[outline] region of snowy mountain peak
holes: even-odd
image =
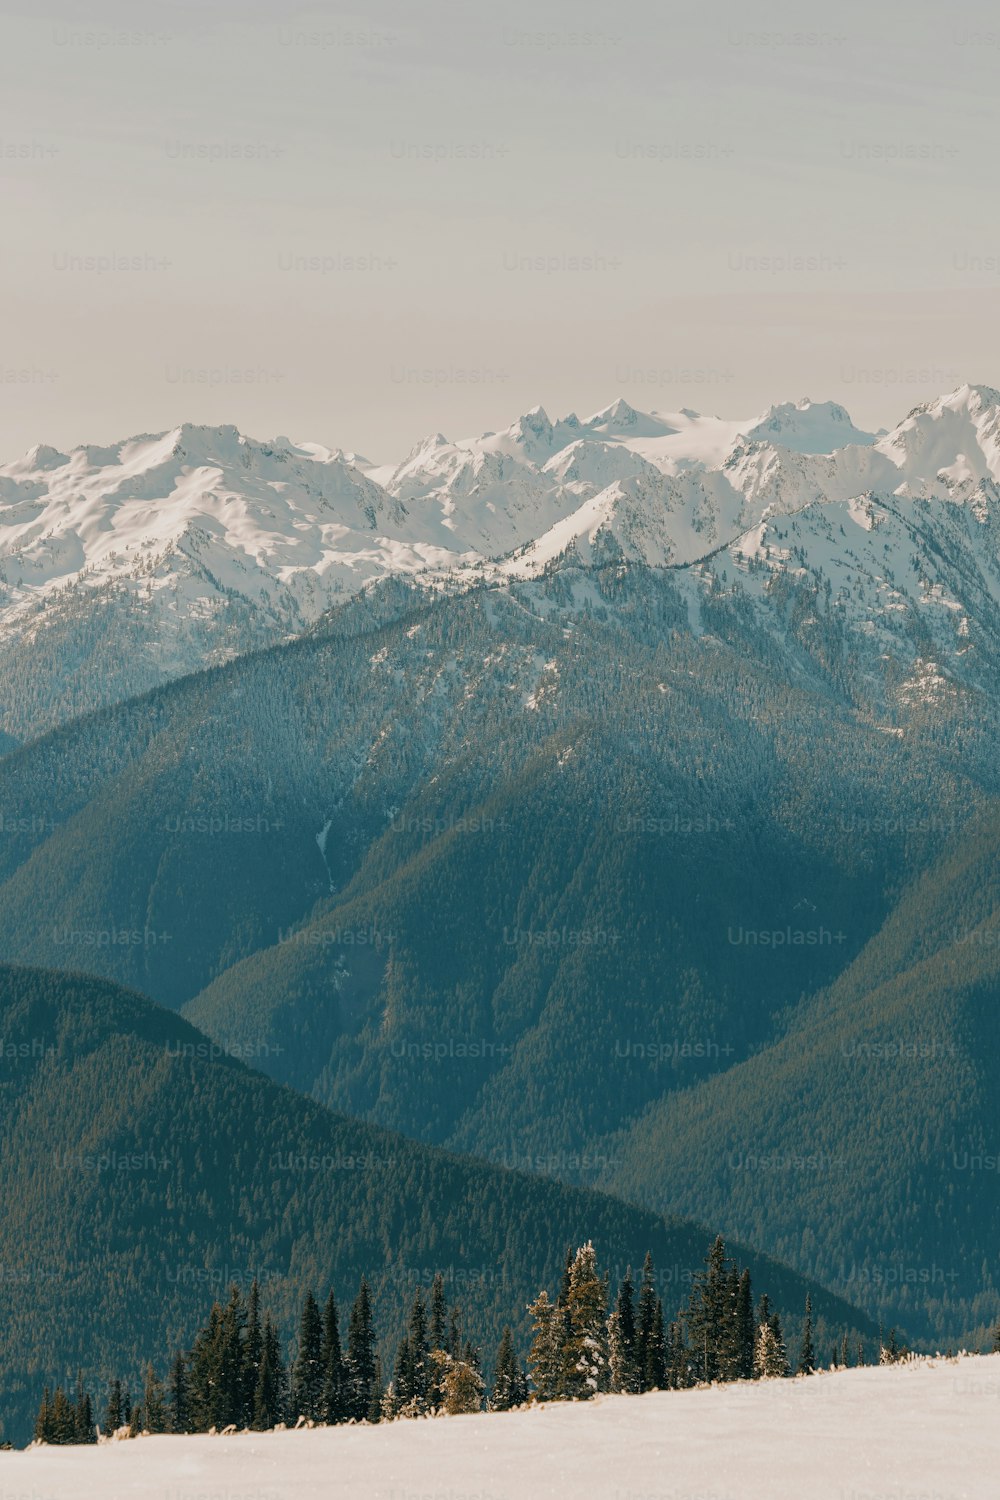
[[[510,431],[514,434],[519,434],[524,436],[549,437],[552,432],[552,424],[544,408],[539,403],[523,415],[511,426]]]
[[[855,427],[847,411],[837,403],[827,402],[815,403],[808,398],[802,398],[797,402],[772,405],[762,419],[745,432],[747,440],[776,443],[793,451],[805,454],[825,454],[850,445],[871,445],[875,440],[874,434],[863,431]]]
[[[554,453],[576,439],[580,434],[580,422],[575,416],[553,423],[542,406],[536,405],[502,431],[486,433],[477,439],[463,442],[460,446],[474,451],[506,454],[522,463],[543,464]]]
[[[588,425],[596,426],[601,423],[622,428],[635,427],[639,421],[639,414],[623,397],[619,397],[611,405],[595,415]]]
[[[69,455],[65,454],[49,445],[37,444],[29,450],[19,465],[27,471],[46,471],[64,466],[69,462]]]
[[[909,494],[925,494],[943,490],[956,499],[966,499],[985,481],[1000,481],[1000,393],[988,386],[966,384],[946,396],[914,408],[897,427],[876,444],[900,468],[903,478],[902,490]]]
[[[654,438],[672,435],[675,430],[669,423],[656,414],[639,412],[620,396],[614,403],[598,412],[588,419],[584,426],[590,431],[611,437],[622,436],[629,438]]]
[[[949,393],[914,407],[894,431],[903,430],[909,424],[922,416],[937,420],[953,415],[964,415],[974,418],[1000,411],[1000,392],[987,385],[966,383]]]
[[[411,450],[410,458],[421,452],[451,447],[449,440],[439,431],[424,439]]]
[[[989,409],[993,410],[1000,407],[1000,392],[993,388],[984,384],[975,384],[965,383],[950,394],[939,399],[933,406],[947,407],[954,410],[965,409],[977,414]]]
[[[213,425],[184,422],[176,431],[178,444],[214,446],[221,444],[242,444],[248,441],[233,423]]]

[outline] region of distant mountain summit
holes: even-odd
[[[772,406],[764,418],[746,433],[749,440],[776,443],[802,453],[829,453],[838,448],[853,444],[868,445],[875,441],[874,435],[856,428],[846,410],[836,403],[814,403],[806,397],[798,402]]]

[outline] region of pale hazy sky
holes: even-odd
[[[1000,15],[988,4],[771,4],[555,3],[386,0],[365,10],[283,6],[274,0],[152,6],[143,0],[0,0],[0,139],[2,311],[0,461],[36,443],[103,442],[188,421],[234,423],[258,438],[287,434],[394,459],[430,430],[457,437],[500,426],[539,401],[552,415],[596,410],[620,394],[639,407],[739,415],[801,395],[842,400],[862,426],[889,425],[919,401],[968,380],[1000,385],[1000,216],[998,186]]]

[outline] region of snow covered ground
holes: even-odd
[[[307,1500],[345,1496],[353,1500],[580,1500],[928,1500],[995,1500],[1000,1493],[1000,1356],[821,1374],[812,1378],[635,1397],[607,1397],[589,1405],[556,1405],[522,1412],[350,1428],[227,1437],[149,1438],[86,1449],[44,1449],[0,1454],[0,1500]]]

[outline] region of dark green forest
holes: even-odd
[[[20,1442],[30,1427],[42,1387],[74,1389],[78,1373],[100,1403],[114,1374],[138,1391],[145,1362],[161,1349],[187,1350],[212,1298],[256,1281],[287,1343],[306,1289],[332,1289],[340,1302],[355,1296],[360,1278],[367,1275],[378,1316],[377,1339],[387,1367],[416,1292],[441,1273],[450,1303],[460,1307],[465,1337],[492,1352],[507,1322],[525,1339],[529,1301],[540,1286],[557,1284],[566,1247],[594,1240],[615,1280],[651,1251],[657,1268],[657,1291],[670,1308],[682,1301],[703,1260],[709,1231],[694,1223],[658,1216],[598,1193],[457,1156],[341,1116],[246,1067],[177,1015],[125,989],[85,976],[7,968],[0,970],[0,1189],[5,1207],[0,1223],[0,1386],[5,1436]],[[768,1258],[733,1247],[756,1280],[794,1320],[811,1294],[825,1344],[847,1331],[870,1342],[878,1330],[866,1315]]]
[[[978,1339],[998,1312],[991,1248],[1000,1229],[987,1175],[954,1169],[955,1154],[989,1141],[996,1108],[987,1065],[997,1005],[989,936],[1000,888],[988,857],[934,926],[926,915],[953,859],[991,843],[997,813],[997,687],[982,649],[934,705],[899,692],[901,668],[886,651],[861,660],[832,600],[809,581],[784,580],[770,608],[780,636],[721,582],[701,597],[695,630],[680,575],[612,566],[589,573],[566,565],[536,584],[437,598],[394,583],[342,608],[306,636],[78,720],[6,756],[0,766],[0,803],[11,832],[0,841],[0,952],[10,961],[103,974],[183,1013],[230,1052],[329,1107],[422,1141],[589,1187],[606,1185],[648,1211],[681,1212],[758,1246],[925,1340]],[[976,911],[979,939],[960,931],[932,971],[898,953],[887,970],[875,958],[914,901],[917,926],[944,937]]]

